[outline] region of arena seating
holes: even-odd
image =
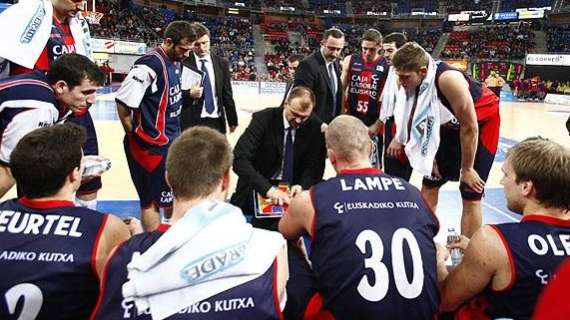
[[[561,26],[555,26],[547,28],[547,35],[546,42],[548,51],[554,53],[570,53],[570,25],[563,25]]]

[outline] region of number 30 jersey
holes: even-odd
[[[312,249],[310,255],[317,288],[324,300],[323,308],[331,312],[336,319],[432,319],[438,310],[439,296],[437,287],[436,250],[433,239],[439,228],[437,219],[424,202],[418,190],[404,180],[381,173],[377,168],[343,171],[336,177],[314,186],[311,191],[314,210]]]

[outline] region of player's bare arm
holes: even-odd
[[[96,261],[96,268],[99,278],[101,278],[105,262],[116,246],[130,238],[130,233],[126,224],[119,218],[113,215],[109,215],[103,231],[103,233],[97,248]]]
[[[481,292],[489,285],[494,289],[504,289],[510,282],[511,274],[507,252],[495,230],[489,226],[485,226],[476,232],[470,241],[464,255],[463,261],[444,278],[437,280],[440,282],[441,298],[440,311],[451,311]]]
[[[348,96],[348,92],[349,76],[348,72],[350,64],[351,56],[346,56],[341,63],[341,86],[343,94],[344,97]],[[343,99],[342,103],[341,112],[343,114],[347,113],[348,107],[346,101],[346,99]]]
[[[120,120],[126,134],[133,132],[132,131],[132,117],[131,110],[126,105],[119,101],[116,101],[119,120]]]
[[[468,84],[463,75],[457,71],[447,71],[441,75],[439,82],[439,86],[443,94],[447,98],[460,125],[461,159],[461,181],[466,183],[472,189],[477,192],[482,192],[484,187],[484,182],[473,168],[478,140],[478,130],[477,119],[473,100],[470,94]]]
[[[311,235],[311,226],[314,215],[314,211],[310,197],[310,191],[305,191],[294,197],[287,211],[281,219],[279,223],[279,232],[287,239],[292,240],[296,240],[305,233]]]

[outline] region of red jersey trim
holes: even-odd
[[[91,264],[92,270],[97,278],[99,278],[99,276],[97,272],[97,255],[99,247],[100,241],[101,239],[108,220],[109,215],[108,214],[104,214],[104,216],[102,220],[94,242],[94,245],[92,250],[91,259]]]
[[[522,217],[521,222],[525,222],[532,221],[541,222],[546,224],[555,225],[559,226],[570,227],[570,220],[566,220],[558,218],[551,216],[542,215],[538,214],[529,214],[531,215],[526,215]]]
[[[344,169],[340,171],[339,175],[352,174],[379,174],[383,173],[383,171],[377,168],[370,167],[370,168],[347,169]]]
[[[172,225],[166,224],[161,224],[157,227],[156,231],[164,233],[164,232],[168,231],[171,226]]]
[[[276,312],[280,320],[284,319],[281,308],[279,299],[278,280],[278,274],[279,270],[278,265],[278,261],[276,257],[272,265],[273,273],[273,299]]]
[[[48,89],[52,92],[53,92],[53,90],[50,85],[45,82],[39,80],[27,79],[18,79],[20,80],[16,80],[10,81],[0,84],[0,90],[1,90],[15,86],[20,85],[27,85],[25,84],[32,85],[36,85],[41,86]]]
[[[116,254],[128,241],[128,239],[121,243],[116,246],[113,251],[107,258],[104,264],[100,281],[99,289],[99,293],[98,297],[97,302],[89,318],[91,320],[95,319],[98,312],[102,304],[104,295],[106,280],[108,275],[109,267],[110,263],[112,259]]]
[[[139,126],[135,130],[138,136],[144,141],[152,145],[157,145],[162,146],[168,144],[169,140],[165,133],[166,119],[166,112],[169,102],[169,79],[168,72],[165,61],[166,54],[162,48],[158,47],[156,51],[150,53],[158,58],[161,63],[163,68],[164,86],[161,96],[155,124],[155,129],[160,133],[154,138],[145,133],[142,127],[142,122],[139,121]],[[140,112],[139,114],[139,119],[140,121]]]
[[[314,187],[312,187],[309,191],[310,196],[311,204],[314,214],[313,213],[313,218],[311,224],[311,232],[310,236],[311,240],[311,247],[314,245],[315,241],[316,224],[317,214],[315,203],[314,192]]]
[[[42,200],[30,199],[25,196],[18,199],[18,203],[30,208],[37,209],[48,209],[52,208],[71,207],[75,207],[75,205],[72,201],[62,200]]]
[[[507,292],[505,291],[511,290],[514,285],[516,281],[516,267],[510,246],[508,244],[504,235],[497,226],[493,225],[489,225],[490,227],[494,229],[497,234],[500,238],[507,253],[509,261],[509,263],[511,271],[511,278],[509,283],[506,287],[502,289],[496,290],[491,287],[490,288],[491,291],[498,293]]]

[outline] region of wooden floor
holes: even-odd
[[[501,178],[500,166],[506,150],[515,143],[531,136],[539,135],[570,147],[570,138],[565,127],[565,122],[570,112],[570,108],[539,103],[524,103],[502,100],[500,108],[501,114],[501,138],[498,153],[488,181],[484,209],[484,223],[515,221],[519,218],[507,210],[499,182]],[[99,193],[100,203],[110,200],[129,200],[134,209],[137,196],[129,174],[122,143],[124,134],[120,123],[117,119],[112,90],[107,89],[106,93],[100,95],[96,104],[92,109],[99,140],[100,154],[111,159],[112,167],[103,177],[103,187]],[[249,95],[234,91],[234,97],[238,106],[239,126],[237,131],[227,136],[233,146],[247,126],[251,118],[251,113],[264,108],[277,106],[281,100],[281,95]],[[441,229],[445,231],[448,226],[457,226],[459,222],[460,204],[457,183],[449,183],[444,186],[437,212],[440,218]],[[325,177],[330,177],[335,174],[332,168],[328,162]],[[412,183],[420,187],[421,177],[413,175]],[[232,174],[232,193],[238,177]],[[512,100],[509,94],[501,98],[507,100]],[[16,192],[12,189],[8,196],[14,196]],[[125,214],[111,209],[110,211],[121,215]]]

